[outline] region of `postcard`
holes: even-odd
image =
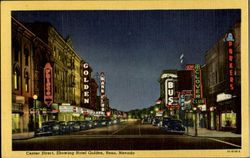
[[[171,0],[167,1],[1,1],[1,100],[2,158],[27,157],[160,157],[249,157],[249,89],[248,0],[213,0],[186,0],[178,1]]]

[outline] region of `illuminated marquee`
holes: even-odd
[[[51,63],[47,63],[45,66],[44,71],[44,102],[49,108],[52,105],[53,101],[53,79],[52,68],[50,64]]]
[[[88,63],[84,63],[83,67],[84,69],[83,73],[84,77],[83,79],[84,85],[84,97],[83,102],[85,105],[90,103],[90,88],[89,83],[90,85],[89,78],[89,67]]]
[[[234,74],[234,56],[233,45],[233,41],[234,41],[232,33],[229,33],[227,36],[226,40],[228,43],[228,65],[229,77],[228,75],[229,79],[229,88],[231,92],[235,89],[234,82],[235,82],[234,79],[235,81]]]

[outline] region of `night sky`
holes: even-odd
[[[12,16],[23,23],[39,21],[51,23],[61,35],[65,38],[69,35],[71,37],[73,47],[78,54],[82,57],[84,61],[88,62],[93,69],[92,77],[95,77],[96,72],[104,72],[106,77],[106,92],[110,101],[110,107],[126,111],[133,109],[140,109],[154,105],[160,94],[160,85],[157,80],[164,69],[176,69],[181,70],[179,56],[183,53],[185,57],[185,63],[190,64],[205,64],[205,54],[228,30],[234,23],[241,20],[241,14],[240,10],[147,10],[111,11],[107,10],[105,11],[20,11],[12,12]]]

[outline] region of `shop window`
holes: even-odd
[[[29,64],[29,52],[27,48],[24,49],[24,54],[25,66],[28,66]]]
[[[20,115],[18,114],[12,114],[12,131],[13,133],[20,132],[20,125],[19,127],[20,119]]]
[[[15,68],[14,75],[14,89],[17,90],[19,89],[19,72],[17,68]]]
[[[226,128],[230,127],[231,128],[236,128],[236,113],[222,113],[221,120],[222,118],[222,127]]]

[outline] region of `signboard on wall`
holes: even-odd
[[[53,101],[53,73],[52,68],[50,64],[51,63],[47,63],[45,66],[44,71],[44,102],[49,108],[52,105]]]
[[[89,107],[90,103],[90,87],[89,72],[89,67],[88,63],[84,63],[83,66],[83,77],[84,75],[83,80],[83,86],[84,90],[83,95],[83,104],[87,107]]]
[[[228,55],[228,74],[229,84],[229,88],[230,92],[233,92],[235,88],[235,82],[234,69],[235,65],[234,60],[235,62],[234,57],[234,52],[233,45],[234,39],[232,33],[228,33],[226,40],[228,45],[228,51],[227,49]]]
[[[99,98],[101,98],[100,102],[101,106],[101,111],[103,111],[104,113],[105,109],[105,98],[107,98],[107,96],[105,94],[105,77],[103,72],[101,72],[100,77],[100,83],[101,87],[100,85],[100,91],[101,97]]]

